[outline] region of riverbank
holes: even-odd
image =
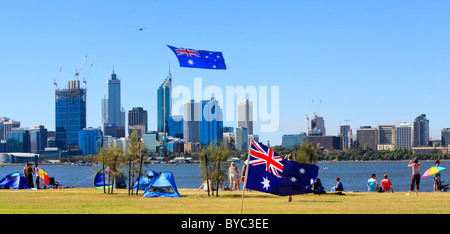
[[[242,191],[229,191],[219,192],[219,197],[208,197],[206,192],[193,189],[178,189],[183,198],[142,198],[143,190],[139,196],[128,196],[128,189],[116,189],[113,194],[104,194],[102,190],[97,190],[90,188],[73,188],[71,189],[49,190],[0,190],[0,213],[5,214],[240,214]],[[404,192],[388,193],[345,192],[345,195],[318,195],[310,194],[293,196],[292,202],[287,202],[287,198],[254,191],[245,193],[243,214],[250,214],[450,214],[450,193],[441,192],[437,193],[422,192],[417,195],[406,196]]]

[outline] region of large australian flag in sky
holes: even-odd
[[[223,57],[222,52],[209,51],[205,50],[199,50],[177,47],[167,45],[175,54],[177,57],[181,68],[182,67],[196,68],[213,69],[221,69],[225,70],[226,68],[225,62]]]
[[[249,160],[248,173],[246,188],[278,195],[283,196],[308,193],[312,192],[312,186],[318,175],[319,166],[308,164],[302,164],[297,162],[284,159],[276,154],[273,150],[262,144],[252,141]]]

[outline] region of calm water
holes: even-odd
[[[394,186],[395,191],[408,191],[411,178],[411,168],[407,167],[408,162],[404,161],[398,162],[319,162],[319,177],[327,191],[334,185],[336,176],[340,177],[346,191],[367,191],[366,182],[374,172],[377,176],[377,181],[380,183],[385,173],[389,176]],[[61,186],[72,186],[78,188],[93,188],[93,178],[97,170],[101,168],[100,166],[84,166],[62,165],[42,165],[42,168],[48,173],[50,177],[55,177],[55,181],[60,181]],[[145,170],[164,171],[172,171],[178,188],[198,188],[201,184],[201,179],[199,171],[199,164],[184,164],[175,165],[153,164],[145,166]],[[425,192],[433,192],[433,177],[427,178],[421,178],[420,191]],[[0,179],[12,172],[22,172],[23,166],[6,166],[0,167]],[[429,167],[434,166],[434,161],[421,161],[422,165],[420,171],[422,175]],[[441,178],[446,184],[450,182],[449,170],[441,173]],[[450,168],[450,161],[442,161],[441,166],[446,168]],[[236,163],[240,171],[244,163]]]

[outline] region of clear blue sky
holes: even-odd
[[[280,125],[278,131],[271,133],[260,133],[260,141],[279,145],[283,134],[305,132],[307,128],[305,114],[309,112],[312,99],[317,104],[323,100],[318,115],[324,117],[328,135],[336,135],[346,118],[354,131],[362,125],[375,125],[412,123],[415,117],[424,113],[430,121],[431,137],[439,140],[441,128],[450,127],[449,89],[450,61],[450,1],[394,1],[390,0],[370,1],[209,1],[152,1],[148,0],[118,1],[67,1],[3,0],[0,9],[0,115],[21,121],[23,128],[42,124],[52,131],[55,125],[53,79],[57,78],[61,66],[62,71],[58,81],[60,87],[66,87],[66,81],[74,79],[74,75],[87,53],[88,58],[79,77],[87,77],[90,64],[94,64],[88,78],[87,109],[87,122],[90,127],[101,127],[101,99],[106,91],[106,81],[112,71],[113,66],[122,83],[122,104],[127,112],[137,105],[149,111],[149,130],[156,130],[156,91],[167,75],[170,61],[174,86],[181,85],[193,87],[193,77],[203,77],[203,86],[216,85],[225,90],[225,86],[280,86]],[[228,69],[224,71],[180,68],[175,57],[166,44],[170,45],[223,52]],[[259,133],[259,123],[255,123],[255,133]],[[235,123],[224,124],[235,127]],[[316,104],[312,112],[317,111]]]

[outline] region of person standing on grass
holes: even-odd
[[[440,177],[440,173],[438,173],[433,176],[434,178],[434,184],[433,189],[435,193],[439,191],[440,189],[441,181]],[[440,164],[440,162],[438,158],[435,162],[435,166],[438,167]]]
[[[405,195],[410,195],[411,191],[414,190],[414,184],[416,188],[416,196],[418,195],[420,180],[420,174],[419,170],[421,165],[418,159],[417,158],[413,158],[408,165],[408,167],[412,167],[412,176],[411,181],[410,188],[407,194]],[[414,159],[414,163],[413,161]]]
[[[36,188],[39,189],[40,187],[40,180],[39,171],[38,162],[35,162],[34,172],[36,179],[35,178]]]
[[[231,165],[228,170],[228,175],[230,183],[230,191],[236,190],[237,176],[237,175],[239,172],[233,161],[231,164]]]

